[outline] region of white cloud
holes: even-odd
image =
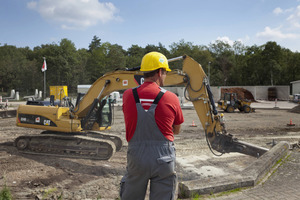
[[[31,9],[35,9],[37,6],[37,2],[32,1],[32,2],[27,3],[27,7]]]
[[[285,9],[283,10],[282,8],[278,7],[274,9],[273,12],[275,15],[283,14],[293,12],[294,8]]]
[[[212,42],[214,43],[219,40],[220,41],[221,41],[230,45],[231,47],[234,43],[234,41],[229,39],[229,37],[225,36],[221,37],[219,37],[214,41]]]
[[[273,12],[273,13],[277,15],[283,13],[283,10],[280,8],[278,7],[274,9]]]
[[[300,18],[300,5],[296,8],[295,12],[292,13],[287,19],[288,23],[289,22],[292,29],[296,29],[294,28],[299,29],[300,27],[300,22],[299,24]]]
[[[275,28],[273,29],[267,26],[267,28],[266,26],[263,32],[256,33],[258,34],[255,35],[259,38],[277,39],[281,40],[282,39],[295,39],[299,38],[300,35],[299,34],[287,33],[283,33],[281,29],[281,27]]]
[[[245,38],[240,38],[235,41],[237,41],[243,43],[241,44],[246,44],[249,40],[250,42],[250,38],[247,34],[246,36],[243,37]]]
[[[83,29],[95,25],[99,22],[106,23],[113,20],[117,20],[121,19],[115,14],[119,11],[112,3],[102,3],[97,0],[38,0],[36,1],[32,1],[27,4],[27,8],[37,11],[41,16],[47,20],[55,22],[60,24],[61,28],[66,29]]]
[[[245,38],[241,39],[241,41],[245,43],[249,41],[250,41],[250,37],[247,35],[246,34]]]
[[[239,42],[242,42],[240,43],[244,44],[250,40],[250,38],[247,34],[244,38],[240,38],[234,41],[235,40],[231,40],[228,36],[218,37],[216,37],[218,38],[210,43],[215,43],[217,41],[221,41],[230,45],[231,46],[233,46],[235,41]]]
[[[270,26],[266,26],[263,31],[256,33],[256,37],[260,39],[265,39],[269,40],[271,39],[276,41],[277,40],[300,39],[300,5],[295,8],[291,8],[287,9],[284,10],[278,7],[273,10],[274,15],[285,14],[289,14],[288,17],[276,20],[280,23],[280,26],[273,28]]]

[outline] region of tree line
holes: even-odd
[[[43,73],[41,69],[43,62],[43,57],[46,57],[47,67],[46,75],[47,77],[47,87],[55,85],[67,85],[70,92],[76,92],[77,85],[82,84],[91,84],[100,77],[107,72],[119,69],[131,68],[139,66],[142,58],[147,52],[156,51],[163,53],[168,59],[187,54],[201,64],[207,75],[209,75],[211,85],[216,86],[233,86],[256,85],[289,85],[291,81],[300,80],[300,53],[282,47],[275,42],[270,41],[263,45],[244,46],[241,42],[237,41],[232,45],[218,40],[208,45],[196,45],[191,42],[187,42],[183,40],[171,44],[168,49],[162,44],[155,45],[149,44],[144,47],[137,45],[133,45],[125,51],[121,45],[101,41],[100,37],[94,36],[91,41],[87,49],[76,49],[75,45],[72,41],[65,38],[58,43],[48,44],[43,44],[32,49],[28,47],[22,48],[18,48],[14,46],[5,44],[0,47],[0,88],[2,92],[7,92],[11,89],[15,89],[24,95],[31,93],[36,89],[43,90]],[[182,68],[178,65],[171,65],[171,68]]]

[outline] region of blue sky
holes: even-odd
[[[208,45],[216,40],[222,40],[231,44],[235,41],[240,41],[247,46],[264,44],[268,41],[274,41],[283,47],[300,52],[300,0],[171,0],[74,0],[0,0],[0,45],[6,44],[21,47],[28,47],[33,48],[42,44],[57,43],[64,38],[70,39],[75,44],[76,48],[87,48],[95,34],[103,41],[121,45],[125,50],[132,45],[138,45],[144,47],[148,44],[156,45],[160,42],[166,47],[183,39],[187,42],[191,42],[195,45]]]

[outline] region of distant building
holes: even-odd
[[[77,88],[77,93],[87,93],[87,92],[91,86],[92,85],[78,85]]]
[[[300,80],[298,80],[296,81],[290,82],[292,86],[292,95],[296,94],[300,94]]]

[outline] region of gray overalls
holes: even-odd
[[[166,139],[159,129],[155,121],[155,110],[159,101],[163,95],[165,91],[162,89],[155,99],[148,111],[145,111],[140,102],[137,92],[137,88],[133,88],[133,92],[136,103],[137,111],[137,123],[135,132],[128,145],[127,160],[127,171],[121,181],[120,195],[122,200],[144,200],[148,184],[148,180],[150,180],[150,200],[167,200],[174,199],[176,184],[175,159],[175,148],[173,143]]]

